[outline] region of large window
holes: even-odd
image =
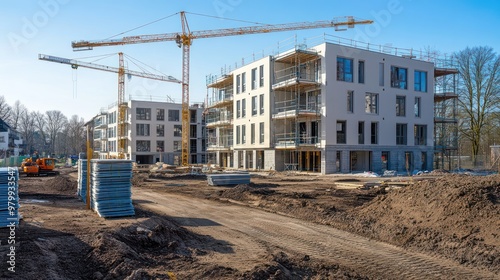
[[[414,127],[415,145],[427,145],[427,126],[425,125],[415,125]]]
[[[257,114],[257,96],[253,96],[252,99],[252,116],[258,115]]]
[[[371,133],[370,131],[371,137],[371,144],[378,144],[378,123],[376,122],[372,122],[371,125]]]
[[[136,124],[136,135],[139,136],[150,136],[150,125],[148,124]]]
[[[338,144],[346,144],[346,121],[337,121],[336,127],[337,143]]]
[[[260,94],[259,97],[260,112],[259,112],[261,115],[264,114],[264,94]]]
[[[414,74],[414,90],[416,91],[423,92],[427,92],[427,72],[421,71],[415,71]]]
[[[257,68],[253,68],[251,71],[251,88],[252,90],[256,89],[257,85],[257,79],[256,81],[257,77],[256,78],[257,74]]]
[[[197,125],[190,125],[190,138],[197,138]]]
[[[181,152],[182,147],[181,146],[181,141],[173,141],[173,151],[176,152]]]
[[[160,125],[156,125],[156,136],[159,137],[163,137],[164,135],[164,125],[162,124],[158,124]]]
[[[348,90],[347,93],[347,112],[352,113],[353,113],[354,107],[353,109],[354,103],[354,91],[350,90]]]
[[[264,86],[264,65],[261,65],[259,68],[259,86],[262,87]]]
[[[255,125],[253,122],[251,125],[251,144],[255,144]]]
[[[364,139],[365,135],[364,130],[364,123],[365,122],[361,121],[359,122],[358,123],[358,144],[364,144]]]
[[[174,137],[181,137],[182,135],[182,125],[174,125]]]
[[[358,83],[359,83],[363,84],[365,79],[365,62],[363,61],[358,61]]]
[[[337,81],[353,82],[353,60],[351,59],[341,57],[337,57]]]
[[[136,151],[139,152],[150,152],[150,141],[148,140],[137,140],[136,143]]]
[[[239,73],[236,77],[236,92],[237,94],[241,92],[241,76]]]
[[[241,78],[242,76],[242,92],[245,92],[246,90],[246,72],[243,72]]]
[[[407,89],[407,70],[408,69],[399,67],[393,66],[391,66],[391,87],[395,88],[406,89]]]
[[[259,127],[260,125],[260,134],[259,143],[263,143],[264,141],[264,122],[260,122]]]
[[[242,117],[243,119],[246,115],[246,99],[242,99]]]
[[[159,152],[164,152],[164,141],[162,140],[160,141],[156,141],[157,145],[156,143],[156,151]]]
[[[136,120],[151,120],[151,108],[136,108]]]
[[[241,130],[242,138],[242,144],[245,144],[246,142],[246,125],[242,125],[241,128],[242,132]]]
[[[398,124],[400,123],[396,124],[396,145],[407,145],[407,124]]]
[[[156,120],[161,121],[165,120],[165,110],[163,109],[156,109]]]
[[[378,114],[378,94],[374,93],[366,93],[365,98],[365,112],[367,113],[374,114]]]
[[[414,110],[415,117],[421,117],[421,98],[419,97],[415,97]]]
[[[179,110],[168,110],[168,121],[179,121]]]
[[[240,144],[240,138],[241,140],[240,135],[240,126],[236,126],[236,144]]]
[[[405,116],[406,99],[405,96],[396,96],[396,116]]]
[[[236,108],[237,118],[240,118],[241,114],[240,115],[241,109],[241,105],[240,100],[237,100],[236,104]]]

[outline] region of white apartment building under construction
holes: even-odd
[[[211,76],[207,85],[211,90],[207,114],[207,152],[210,161],[224,167],[273,170],[296,170],[318,172],[323,174],[365,171],[382,172],[389,169],[404,172],[432,169],[433,160],[434,98],[434,63],[416,59],[412,56],[403,56],[368,50],[332,43],[323,43],[310,48],[300,47],[255,61],[219,77]]]
[[[178,103],[132,100],[127,102],[127,107],[125,121],[126,130],[124,155],[126,159],[131,159],[141,164],[152,164],[158,162],[179,165],[181,157],[182,125],[181,115],[182,105]],[[93,135],[94,151],[100,159],[118,158],[117,113],[118,107],[114,105],[94,117]],[[191,105],[190,110],[190,163],[195,164],[205,162],[205,145],[203,109],[203,105]]]

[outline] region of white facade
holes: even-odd
[[[150,164],[158,162],[163,162],[169,164],[180,164],[182,133],[181,111],[183,105],[175,103],[131,100],[127,103],[125,149],[124,154],[127,159],[131,159],[141,164]],[[100,158],[118,158],[117,106],[111,108],[106,112],[95,117],[94,144],[101,143],[98,149]],[[204,149],[205,145],[204,134],[203,106],[190,106],[190,163],[201,163],[205,161]]]
[[[431,170],[433,160],[434,96],[433,92],[434,64],[424,61],[328,43],[323,43],[312,48],[291,50],[272,57],[267,57],[232,71],[224,87],[232,84],[232,113],[233,145],[226,148],[232,152],[233,163],[227,167],[251,169],[302,170],[324,173],[374,171],[395,170],[400,171]],[[252,88],[252,73],[256,72],[258,78],[262,69],[264,85]],[[219,80],[208,84],[216,92],[223,87]],[[264,128],[264,140],[259,139],[261,122]],[[217,112],[219,103],[215,102],[208,107]],[[261,94],[264,102],[262,115],[260,109]],[[208,148],[209,153],[218,154],[217,150]],[[258,108],[257,113],[252,109],[256,102]],[[252,138],[252,124],[255,128]]]
[[[7,123],[0,119],[0,156],[3,157],[15,156],[19,156],[23,149],[22,150],[23,141],[18,132],[10,127]]]

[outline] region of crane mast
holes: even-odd
[[[118,98],[117,107],[118,105],[117,114],[117,146],[118,158],[121,159],[125,158],[125,149],[127,137],[125,133],[126,131],[126,115],[127,105],[125,102],[125,74],[156,80],[178,83],[183,83],[171,76],[166,76],[149,73],[133,71],[125,68],[124,63],[123,52],[118,52],[119,60],[119,66],[118,68],[71,59],[48,55],[42,54],[38,54],[39,60],[54,62],[71,65],[72,69],[77,69],[78,67],[82,67],[116,73],[118,73]]]
[[[114,46],[130,44],[148,43],[170,41],[175,41],[179,47],[182,47],[182,142],[181,146],[182,154],[182,165],[186,167],[189,163],[189,78],[189,68],[190,48],[193,39],[204,38],[210,38],[241,35],[277,32],[333,27],[337,31],[342,30],[341,27],[353,28],[356,24],[372,24],[373,20],[357,20],[350,16],[327,21],[304,22],[280,24],[220,29],[212,30],[190,31],[185,15],[185,11],[181,11],[180,14],[182,26],[182,33],[173,33],[130,36],[124,37],[120,39],[89,41],[73,41],[72,46],[74,50],[89,50],[94,47],[107,46]]]

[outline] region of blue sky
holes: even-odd
[[[375,20],[374,24],[367,26],[360,25],[347,31],[337,32],[331,29],[318,29],[195,40],[191,48],[190,101],[203,102],[206,95],[206,74],[219,74],[222,68],[234,67],[241,64],[243,58],[248,62],[254,55],[258,58],[277,49],[278,43],[291,47],[295,36],[299,42],[328,33],[345,38],[364,41],[369,43],[417,50],[432,49],[447,55],[467,47],[480,46],[490,46],[498,53],[500,49],[500,36],[496,29],[500,24],[500,1],[440,1],[416,0],[346,1],[329,0],[307,1],[220,0],[148,1],[122,0],[96,1],[60,0],[2,0],[0,6],[0,92],[11,106],[17,99],[31,111],[61,110],[68,118],[76,114],[87,121],[105,107],[117,100],[117,74],[82,68],[75,71],[70,66],[37,60],[39,52],[67,58],[81,58],[95,56],[122,52],[166,74],[181,79],[181,50],[172,42],[129,45],[117,47],[101,47],[85,52],[73,52],[71,42],[77,40],[93,40],[104,39],[168,16],[173,16],[127,33],[123,36],[181,32],[179,11],[186,11],[191,31],[248,26],[253,22],[272,24],[307,21],[330,20],[336,17],[353,15],[357,18]],[[181,85],[136,78],[132,78],[125,87],[126,95],[159,98],[169,97],[179,102],[181,98]],[[114,55],[97,63],[112,66],[118,66],[118,56]],[[221,17],[240,21],[216,19]],[[131,69],[138,70],[132,64],[128,64]],[[208,15],[212,17],[199,16],[195,14]]]

